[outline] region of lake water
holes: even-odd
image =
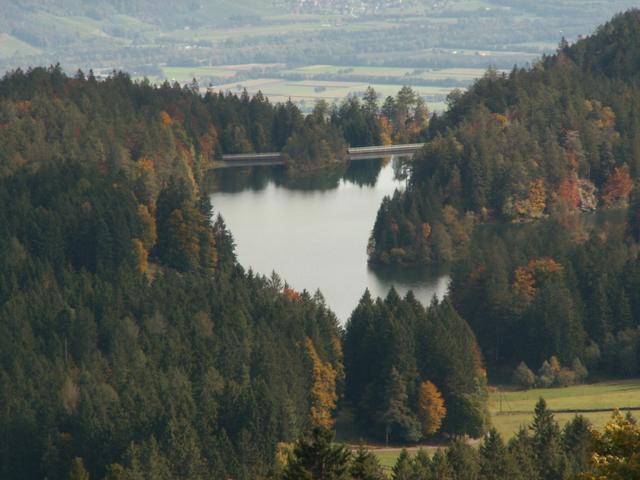
[[[367,266],[366,247],[379,205],[385,195],[391,195],[396,188],[403,188],[405,181],[397,179],[398,164],[376,160],[352,162],[346,171],[311,179],[295,181],[288,179],[282,167],[256,167],[249,169],[224,169],[215,171],[215,187],[211,199],[215,213],[221,213],[234,237],[239,262],[246,268],[251,268],[257,273],[269,275],[274,271],[293,288],[300,291],[305,289],[313,293],[319,288],[328,304],[342,323],[346,321],[367,287],[373,296],[385,296],[392,285],[402,294],[412,289],[421,302],[428,304],[434,295],[441,297],[447,292],[449,277],[444,273],[421,268],[373,269]]]

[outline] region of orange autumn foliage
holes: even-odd
[[[418,414],[422,427],[423,436],[429,436],[434,434],[439,430],[447,411],[445,405],[442,395],[435,385],[429,381],[420,383],[418,405]]]
[[[161,111],[159,115],[163,125],[166,126],[167,126],[171,125],[172,121],[172,119],[170,115],[165,111]]]
[[[629,195],[633,187],[633,182],[630,175],[628,166],[626,164],[622,166],[614,168],[614,169],[609,176],[603,188],[602,200],[606,206],[625,206],[627,203]]]
[[[138,169],[142,172],[153,172],[155,169],[155,165],[154,161],[145,157],[141,157],[136,161]]]
[[[301,297],[300,293],[291,288],[287,287],[285,287],[282,293],[284,297],[290,300],[294,301],[298,301]]]
[[[304,344],[308,357],[312,366],[312,376],[313,382],[311,391],[312,399],[312,403],[310,415],[313,426],[330,428],[334,425],[333,412],[335,409],[337,400],[336,385],[336,380],[337,374],[331,363],[322,361],[317,353],[313,343],[309,337],[305,337]]]
[[[529,299],[534,297],[536,293],[536,278],[545,275],[562,272],[564,267],[552,258],[544,257],[530,260],[526,266],[517,267],[514,273],[514,289],[525,295]]]
[[[572,209],[576,209],[580,204],[580,191],[579,184],[577,178],[565,178],[559,185],[557,193],[557,197],[562,200]]]
[[[494,113],[493,116],[497,123],[503,128],[504,128],[508,125],[509,121],[507,117],[505,115],[497,113]]]
[[[429,223],[423,223],[421,228],[423,237],[425,240],[428,239],[431,233],[431,227]]]
[[[525,267],[520,266],[515,270],[514,277],[514,289],[524,294],[526,297],[531,298],[535,295],[536,291],[534,284],[534,278],[532,273]]]
[[[600,121],[599,123],[601,127],[609,128],[613,128],[615,125],[615,121],[616,119],[615,114],[611,108],[605,105],[600,111]]]
[[[382,115],[379,119],[380,131],[380,137],[382,145],[390,145],[393,143],[392,139],[392,135],[393,129],[392,125],[388,118]]]

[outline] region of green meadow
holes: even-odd
[[[526,391],[518,391],[497,388],[490,394],[490,409],[493,426],[498,430],[505,440],[509,439],[523,426],[527,426],[532,422],[535,405],[540,398],[545,398],[550,409],[555,411],[567,410],[612,409],[630,407],[640,408],[640,379],[607,381],[563,388],[533,389]],[[372,446],[371,448],[387,471],[392,468],[403,448],[388,448]],[[584,412],[579,414],[588,418],[595,427],[600,429],[611,419],[612,411],[604,412]],[[576,415],[576,413],[553,413],[561,428]],[[413,455],[421,447],[412,446],[406,449]],[[438,447],[424,445],[428,452],[432,453]],[[639,412],[634,412],[635,416],[640,416]]]

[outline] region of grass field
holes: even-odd
[[[509,415],[500,414],[500,403],[502,403],[502,413],[527,411],[532,412],[538,399],[543,396],[552,410],[611,408],[634,407],[640,407],[640,380],[621,380],[563,388],[543,389],[537,389],[526,391],[497,391],[491,394],[490,403],[493,424],[505,438],[509,438],[523,425],[529,424],[532,418],[532,413]],[[588,418],[597,428],[601,428],[611,417],[611,412],[590,412],[581,414]],[[562,426],[576,414],[570,413],[556,413],[556,418]]]
[[[640,407],[640,379],[628,380],[610,381],[587,385],[581,385],[565,388],[535,389],[527,391],[497,390],[490,395],[490,410],[493,424],[506,441],[512,437],[522,425],[526,426],[530,424],[533,418],[533,412],[535,405],[540,397],[544,398],[552,410],[605,408]],[[398,448],[386,448],[372,446],[371,450],[375,453],[382,465],[388,470],[394,465],[402,449]],[[611,418],[612,412],[580,413],[590,420],[595,427],[601,429]],[[555,413],[554,417],[562,427],[574,417],[576,413]],[[526,411],[531,413],[526,413],[511,415],[500,414],[500,400],[502,396],[502,412]],[[429,446],[423,446],[430,453],[434,452],[437,447]],[[409,452],[413,454],[417,451],[419,447],[409,447]],[[635,412],[636,417],[640,416],[640,412]]]

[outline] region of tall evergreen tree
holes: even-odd
[[[284,480],[344,480],[348,479],[350,453],[344,446],[332,444],[333,436],[329,430],[315,427],[308,435],[300,439],[295,445],[292,457],[284,472]]]

